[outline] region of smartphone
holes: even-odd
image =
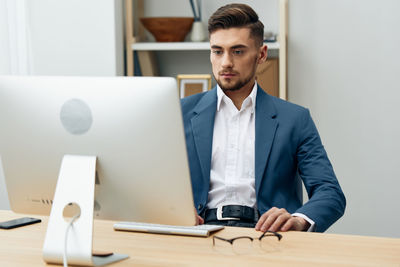
[[[28,217],[22,217],[24,218],[20,218],[12,220],[1,222],[0,223],[0,229],[10,229],[27,225],[41,222],[41,219],[34,218]]]

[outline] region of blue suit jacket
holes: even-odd
[[[346,201],[320,139],[319,135],[308,110],[299,106],[269,95],[258,86],[256,101],[255,132],[255,184],[258,211],[262,214],[272,207],[284,208],[291,213],[298,212],[306,215],[315,222],[316,231],[323,232],[338,219],[343,215]],[[216,88],[210,91],[185,98],[181,101],[191,178],[195,204],[199,213],[205,209],[208,198],[214,121],[217,104]],[[310,200],[303,205],[302,200],[301,180],[302,178]]]

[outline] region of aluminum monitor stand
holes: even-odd
[[[69,222],[64,217],[63,213],[65,208],[71,203],[77,204],[80,209],[80,216],[72,225],[69,229],[67,247],[67,259],[69,264],[73,265],[96,266],[108,264],[128,258],[128,255],[118,254],[113,253],[108,256],[92,256],[93,218],[96,166],[96,156],[88,156],[65,155],[63,158],[55,192],[53,204],[50,215],[43,250],[43,258],[48,263],[63,264],[63,255],[66,232]]]

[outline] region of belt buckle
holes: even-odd
[[[222,212],[222,210],[224,206],[221,206],[217,207],[217,213],[216,211],[217,219],[220,220],[240,220],[240,218],[224,217],[222,217],[223,210]]]

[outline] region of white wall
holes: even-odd
[[[26,21],[26,31],[18,33],[12,32],[18,36],[26,35],[27,40],[26,44],[14,43],[12,47],[25,46],[29,52],[29,61],[30,74],[39,75],[70,75],[111,76],[124,74],[123,52],[123,19],[122,0],[87,0],[83,1],[77,0],[37,0],[33,1],[25,0],[17,0],[14,5],[13,0],[0,0],[1,15],[0,20],[1,24],[0,29],[2,33],[0,37],[0,54],[5,60],[0,63],[0,73],[8,73],[13,62],[9,62],[10,46],[6,46],[9,41],[8,35],[6,31],[12,18],[7,18],[7,7],[17,6],[16,16],[24,16],[23,20]],[[26,8],[26,15],[22,14]]]
[[[122,20],[121,0],[117,1],[111,0],[65,0],[61,1],[45,0],[28,1],[31,38],[33,54],[34,74],[47,75],[99,75],[104,76],[123,75],[122,27],[120,27]]]
[[[399,32],[400,20],[400,2],[396,0],[384,0],[380,1],[368,0],[290,0],[289,5],[289,100],[310,108],[312,114],[346,196],[348,205],[345,216],[330,229],[331,232],[368,235],[400,237],[399,227],[400,223],[400,167],[400,139],[400,88],[398,80],[400,68],[400,36]]]

